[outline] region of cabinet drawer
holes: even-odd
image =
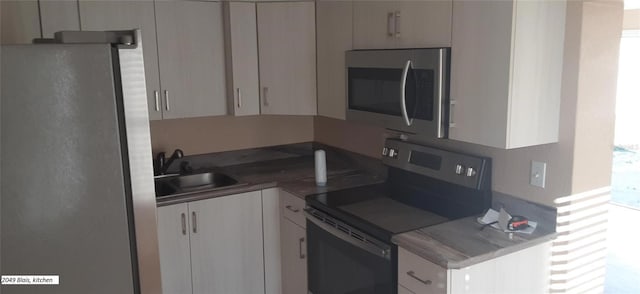
[[[306,222],[305,217],[303,213],[303,209],[305,208],[305,201],[302,199],[291,194],[281,190],[280,193],[280,207],[282,215],[286,218],[305,229],[306,227]]]
[[[398,263],[398,283],[409,290],[415,293],[436,294],[447,294],[447,270],[416,255],[407,251],[403,248],[399,248],[398,251],[399,258]]]

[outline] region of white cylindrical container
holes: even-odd
[[[326,164],[326,158],[325,151],[323,150],[316,150],[314,154],[315,156],[315,174],[316,184],[319,186],[325,186],[327,181]]]

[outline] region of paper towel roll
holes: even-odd
[[[316,150],[314,154],[315,156],[315,174],[316,184],[319,186],[325,186],[327,181],[326,166],[326,158],[325,151],[323,150]]]

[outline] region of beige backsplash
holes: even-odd
[[[313,116],[284,116],[265,115],[261,116],[251,116],[241,117],[225,116],[151,121],[151,132],[152,146],[154,154],[163,151],[168,153],[177,148],[182,149],[186,155],[191,155],[251,148],[313,141]]]

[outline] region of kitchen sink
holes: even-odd
[[[204,190],[210,190],[232,186],[240,184],[237,180],[226,174],[215,172],[204,172],[193,174],[172,176],[168,177],[156,178],[155,182],[156,194],[157,197],[165,196],[190,192],[194,192]]]

